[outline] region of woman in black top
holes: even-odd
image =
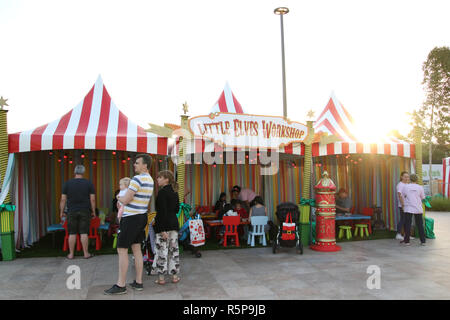
[[[172,282],[177,283],[181,279],[178,277],[179,271],[179,261],[178,232],[179,228],[177,216],[179,208],[179,201],[176,183],[172,171],[160,171],[157,177],[158,186],[160,187],[156,200],[156,213],[154,229],[156,236],[156,254],[153,266],[158,274],[157,284],[165,284],[164,274],[167,272],[172,276]]]

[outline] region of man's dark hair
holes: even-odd
[[[235,185],[234,187],[233,185],[232,192],[237,191],[240,193],[241,192],[241,188],[237,185]]]
[[[137,156],[136,154],[135,160],[142,158],[143,163],[147,165],[147,170],[149,170],[150,171],[152,160],[151,156],[147,154],[138,154]]]
[[[241,204],[240,200],[236,199],[232,199],[231,201],[231,205],[233,208],[234,209],[238,203]]]

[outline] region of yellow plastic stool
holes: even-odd
[[[339,236],[338,238],[340,239],[344,237],[344,231],[346,235],[346,237],[349,241],[352,237],[351,230],[351,226],[339,226]]]
[[[359,230],[360,232],[360,237],[363,238],[364,236],[364,230],[366,236],[369,237],[368,226],[367,224],[355,224],[355,229],[354,236],[357,236]]]

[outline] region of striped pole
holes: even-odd
[[[307,121],[308,132],[308,136],[304,142],[305,146],[304,169],[303,175],[302,196],[303,199],[310,199],[311,190],[310,186],[311,182],[312,164],[312,142],[314,134],[313,121]],[[309,244],[310,238],[310,205],[300,205],[300,217],[301,239],[303,244]]]
[[[416,175],[418,176],[418,183],[423,186],[423,182],[422,161],[422,130],[420,127],[416,126],[415,128],[414,126],[414,135],[415,153],[415,157],[416,161],[415,168]]]
[[[178,192],[179,194],[179,202],[184,204],[185,186],[185,161],[184,157],[186,150],[186,143],[187,137],[180,136],[180,144],[178,161],[177,168],[177,180],[179,188]],[[181,119],[181,128],[183,132],[188,132],[188,116],[182,114]],[[179,224],[181,228],[184,223],[185,218],[184,217],[184,211],[181,211],[179,218]]]
[[[0,213],[1,234],[2,246],[3,261],[9,261],[15,258],[14,224],[14,207],[10,208],[4,208]],[[4,181],[7,167],[9,154],[8,145],[7,120],[7,110],[3,110],[3,105],[0,111],[0,178],[2,182]],[[2,205],[6,205],[10,203],[10,194],[9,191]]]
[[[9,111],[1,109],[0,112],[0,173],[1,181],[3,181],[5,176],[6,171],[8,162],[8,155],[9,157],[8,148],[8,144],[7,121],[7,112]],[[5,203],[9,203],[10,201],[10,195],[9,192],[4,202]]]

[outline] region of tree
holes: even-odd
[[[450,117],[449,113],[450,101],[450,48],[446,47],[435,47],[429,54],[422,68],[424,72],[424,78],[422,83],[426,93],[426,98],[422,106],[419,110],[415,110],[412,115],[413,124],[422,128],[423,134],[423,140],[429,142],[429,152],[430,174],[431,177],[431,170],[433,141],[446,152],[450,144],[449,127]]]

